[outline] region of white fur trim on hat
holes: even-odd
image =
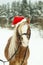
[[[26,22],[27,20],[25,17],[23,20],[16,24],[16,27],[23,22]]]

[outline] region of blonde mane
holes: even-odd
[[[11,55],[12,56],[17,48],[16,43],[16,29],[15,27],[14,33],[11,40],[9,48],[9,55],[8,53],[10,59]]]

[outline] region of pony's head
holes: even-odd
[[[22,44],[22,45],[26,47],[29,43],[30,35],[31,34],[30,27],[30,20],[28,19],[26,19],[26,21],[19,24],[17,27],[16,36],[17,34],[18,42],[20,40]]]

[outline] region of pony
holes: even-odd
[[[20,24],[16,25],[14,29],[14,33],[12,37],[9,38],[7,44],[5,48],[5,51],[4,51],[6,59],[9,61],[9,65],[27,65],[27,61],[30,55],[29,44],[30,37],[31,33],[30,26],[30,20],[28,19],[27,18],[25,22],[21,22]],[[28,47],[27,48],[27,46],[28,46]],[[14,53],[15,53],[15,54],[14,55]]]

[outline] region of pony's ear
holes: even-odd
[[[27,18],[27,23],[30,24],[30,18]]]

